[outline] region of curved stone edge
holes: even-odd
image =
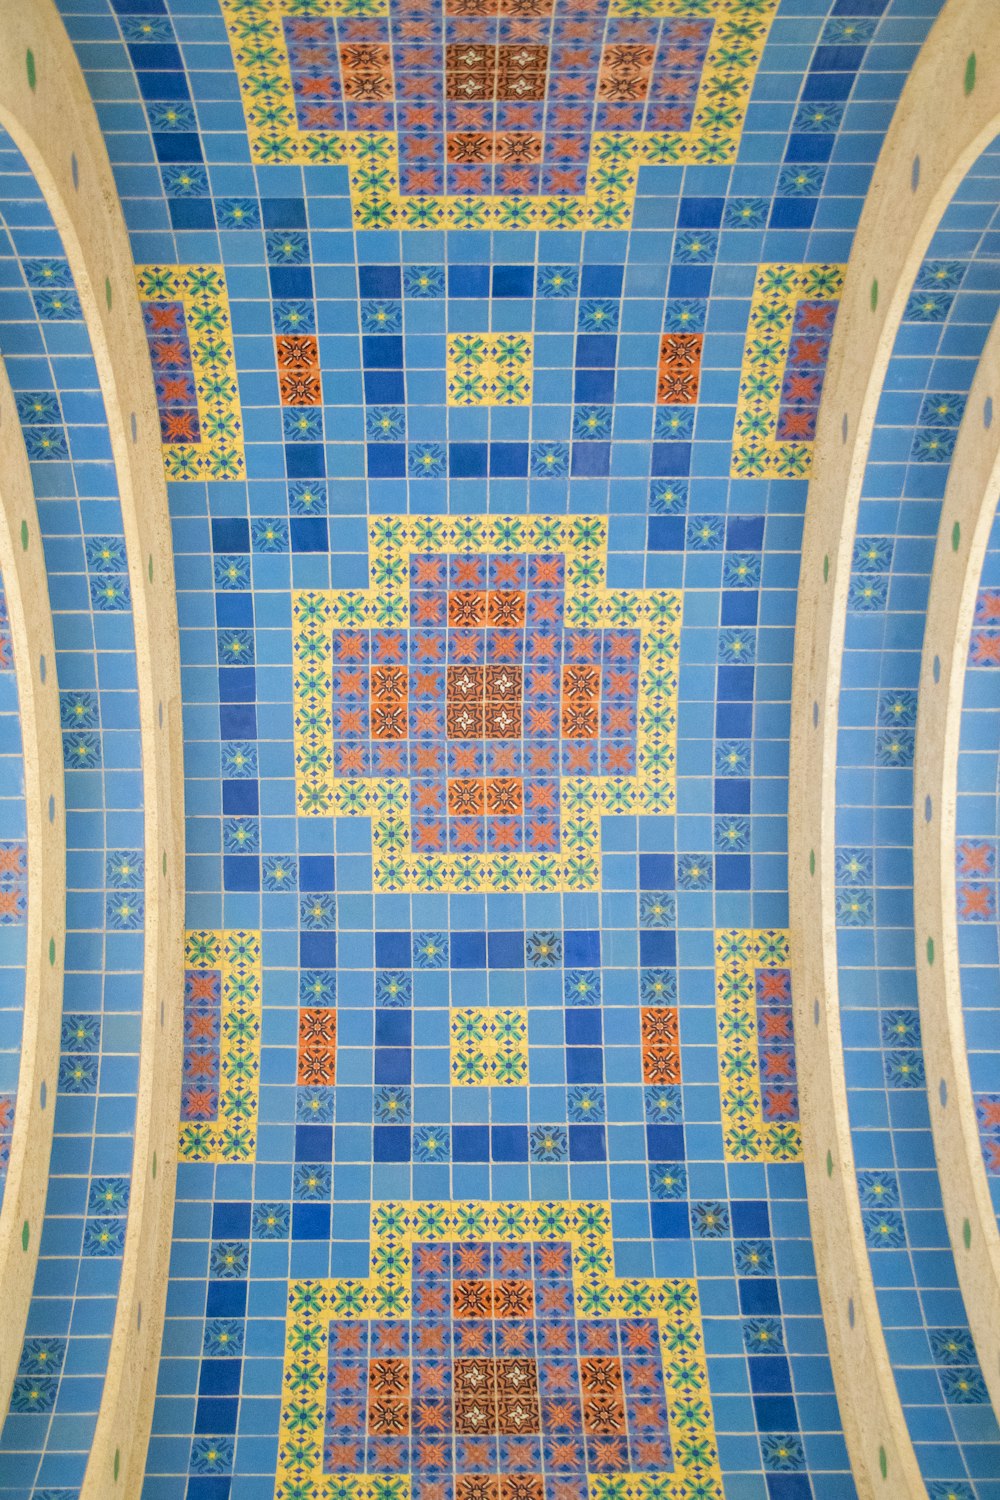
[[[791,941],[796,977],[795,1021],[807,1191],[820,1290],[840,1413],[860,1499],[922,1500],[926,1493],[901,1404],[883,1333],[858,1199],[841,1035],[835,906],[836,780],[841,665],[853,542],[868,453],[884,378],[909,291],[936,227],[967,170],[1000,130],[1000,33],[992,0],[948,0],[913,66],[884,142],[856,234],[839,309],[821,406],[806,510],[797,610],[792,692],[789,803],[789,873]]]
[[[1000,1413],[1000,1236],[982,1156],[969,1068],[961,986],[955,867],[957,785],[961,724],[969,640],[979,582],[1000,495],[1000,315],[984,347],[957,438],[942,509],[931,578],[920,674],[914,778],[913,834],[915,917],[919,1001],[930,1116],[945,1216],[968,1320],[995,1413]]]
[[[11,386],[0,358],[0,563],[10,622],[21,731],[28,869],[28,895],[22,1040],[11,1151],[0,1221],[0,1412],[7,1412],[24,1336],[37,1265],[48,1185],[57,1087],[63,994],[66,900],[66,826],[62,748],[54,636],[42,542],[30,468]]]
[[[136,649],[144,797],[145,901],[143,1008],[130,1207],[114,1328],[96,1429],[80,1500],[139,1495],[151,1422],[167,1290],[180,1101],[183,950],[184,838],[179,644],[169,515],[152,375],[137,297],[128,237],[101,129],[70,40],[51,0],[0,0],[0,33],[4,38],[4,66],[0,74],[0,122],[9,132],[36,176],[64,245],[80,298],[101,385],[116,472],[128,558]]]

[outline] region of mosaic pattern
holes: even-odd
[[[496,1010],[478,1008],[456,1008],[451,1011],[451,1080],[456,1085],[513,1085],[528,1083],[528,1012],[524,1009],[501,1008]]]
[[[606,583],[606,523],[600,519],[456,518],[375,521],[370,529],[370,590],[363,592],[304,591],[293,594],[297,795],[300,814],[372,817],[377,891],[596,889],[600,870],[599,814],[673,810],[680,596],[671,590],[611,590]]]
[[[777,931],[732,929],[716,933],[716,992],[720,1082],[726,1159],[735,1162],[788,1162],[802,1159],[791,1001],[791,980],[787,934]]]
[[[137,282],[154,375],[166,474],[172,480],[238,479],[244,472],[244,441],[224,268],[217,265],[163,266],[137,266]]]
[[[184,1048],[180,1151],[181,1160],[196,1162],[252,1162],[256,1151],[259,1092],[261,1006],[261,934],[247,931],[190,931],[186,935],[184,1014]]]
[[[533,335],[512,333],[489,336],[471,333],[451,335],[447,345],[447,376],[448,404],[452,406],[530,406],[532,391]]]
[[[620,1278],[614,1272],[609,1204],[460,1203],[374,1203],[371,1212],[371,1274],[364,1280],[304,1280],[290,1284],[276,1499],[367,1500],[379,1493],[429,1500],[454,1486],[456,1497],[495,1496],[508,1500],[609,1500],[625,1492],[643,1500],[667,1493],[676,1500],[723,1500],[695,1282]]]
[[[344,163],[350,168],[353,221],[358,228],[624,229],[631,224],[638,167],[644,163],[728,163],[735,158],[754,77],[778,0],[616,0],[591,6],[579,0],[511,0],[502,7],[471,0],[443,9],[437,0],[390,7],[386,0],[305,0],[222,0],[255,160],[266,163]]]
[[[758,268],[743,359],[734,433],[731,474],[737,478],[807,478],[811,470],[812,442],[845,267],[822,264],[763,264]]]

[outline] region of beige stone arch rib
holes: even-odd
[[[3,66],[0,70],[0,124],[9,132],[35,175],[64,245],[82,305],[100,381],[116,472],[128,558],[136,649],[144,790],[145,896],[143,1007],[131,1198],[118,1301],[102,1400],[80,1500],[131,1499],[140,1493],[151,1419],[166,1297],[179,1119],[183,953],[183,792],[179,644],[168,509],[152,376],[136,293],[128,237],[103,138],[81,69],[52,0],[0,0]]]
[[[796,979],[795,1018],[807,1189],[821,1296],[842,1421],[860,1498],[911,1500],[926,1496],[886,1348],[862,1226],[849,1121],[840,1019],[835,904],[835,833],[837,733],[847,599],[859,501],[879,398],[908,293],[935,229],[962,178],[1000,129],[1000,37],[994,0],[948,0],[917,58],[886,136],[854,241],[832,345],[819,422],[805,519],[794,656],[789,804],[790,916]]]
[[[966,666],[976,595],[1000,493],[1000,315],[986,341],[957,438],[939,524],[924,636],[918,705],[913,816],[916,950],[921,1024],[931,1122],[946,1221],[970,1327],[995,1412],[1000,1413],[1000,1237],[982,1156],[968,1062],[959,961],[955,864],[958,761]]]
[[[32,1295],[48,1186],[60,1046],[65,935],[66,875],[66,829],[62,746],[54,638],[44,556],[31,474],[15,403],[4,363],[0,358],[0,562],[11,630],[21,733],[28,862],[28,898],[22,1039],[13,1134],[0,1225],[0,1414],[7,1412]]]

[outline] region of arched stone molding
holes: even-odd
[[[66,820],[55,646],[44,555],[29,464],[10,382],[0,359],[0,565],[10,621],[23,749],[24,793],[28,855],[28,901],[24,983],[24,1014],[15,1117],[5,1193],[0,1218],[0,1411],[7,1410],[27,1320],[38,1257],[48,1184],[58,1075],[65,938],[66,874]]]
[[[921,1498],[926,1493],[895,1384],[881,1323],[862,1225],[851,1138],[840,1019],[835,898],[836,769],[841,669],[853,542],[866,463],[885,375],[912,282],[944,210],[970,166],[1000,130],[1000,39],[991,0],[948,0],[913,67],[883,146],[855,239],[836,325],[818,427],[803,539],[793,679],[789,811],[789,876],[792,947],[797,978],[795,1019],[806,1176],[815,1253],[835,1382],[859,1497]]]
[[[100,379],[116,472],[129,562],[139,692],[145,808],[146,922],[140,1067],[130,1209],[115,1324],[97,1427],[82,1491],[83,1500],[137,1495],[141,1489],[164,1314],[174,1191],[180,1077],[184,877],[182,751],[179,651],[169,519],[154,391],[125,226],[98,120],[71,44],[52,0],[0,0],[0,28],[5,40],[5,67],[0,76],[0,119],[35,174],[63,242],[83,310]]]
[[[971,1331],[995,1412],[1000,1412],[1000,1236],[984,1167],[969,1069],[961,986],[955,868],[957,784],[964,684],[976,595],[1000,493],[1000,318],[996,319],[983,352],[956,442],[938,530],[922,652],[914,778],[913,834],[918,986],[930,1115],[945,1215]]]

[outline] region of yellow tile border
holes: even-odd
[[[759,1063],[757,1004],[754,979],[758,969],[776,969],[789,967],[788,935],[784,931],[765,929],[722,929],[715,932],[716,1019],[724,1151],[727,1162],[786,1162],[802,1160],[802,1134],[797,1122],[764,1121]]]
[[[675,805],[677,706],[681,594],[674,590],[618,590],[607,587],[607,521],[600,517],[456,516],[379,519],[371,523],[369,545],[370,588],[361,591],[293,590],[294,733],[297,807],[302,816],[367,816],[373,818],[374,884],[377,891],[593,890],[600,885],[600,815],[672,812]],[[515,554],[529,551],[566,554],[565,620],[567,628],[638,628],[641,633],[636,776],[561,777],[562,850],[557,855],[523,854],[418,855],[412,849],[410,830],[410,782],[402,778],[337,778],[334,773],[332,701],[332,628],[407,628],[409,621],[409,559],[414,552]]]
[[[322,1392],[326,1382],[326,1343],[331,1320],[405,1319],[411,1316],[412,1247],[415,1242],[456,1241],[488,1244],[565,1242],[572,1251],[575,1312],[577,1319],[655,1317],[659,1328],[671,1447],[675,1466],[672,1475],[645,1474],[589,1476],[590,1500],[618,1500],[623,1482],[633,1500],[724,1500],[704,1346],[698,1288],[694,1279],[622,1278],[615,1275],[610,1204],[576,1202],[413,1202],[373,1202],[371,1210],[371,1275],[362,1279],[298,1280],[289,1283],[275,1500],[389,1500],[409,1500],[410,1486],[406,1476],[333,1476],[323,1473]]]
[[[799,300],[833,301],[839,298],[843,285],[845,266],[819,263],[763,263],[757,267],[739,383],[730,472],[732,477],[765,478],[804,478],[810,474],[814,441],[780,440],[777,435],[783,382],[790,350],[795,311]]]
[[[221,265],[198,264],[178,265],[137,265],[136,282],[141,305],[167,300],[182,303],[192,359],[192,371],[196,390],[200,437],[196,443],[163,443],[163,460],[168,480],[241,479],[245,472],[244,437],[225,272]]]
[[[262,982],[261,933],[247,930],[189,930],[185,938],[185,970],[219,971],[221,980],[219,1062],[219,1113],[215,1122],[181,1122],[179,1136],[179,1159],[192,1162],[252,1162],[256,1155],[260,1081]]]
[[[692,162],[722,164],[735,162],[753,82],[779,0],[611,0],[610,13],[623,16],[715,19],[689,130],[677,132],[619,132],[593,135],[585,194],[573,196],[403,196],[400,191],[396,132],[301,131],[298,127],[290,69],[282,35],[283,0],[220,0],[239,80],[254,162],[276,164],[342,164],[348,166],[355,228],[466,229],[627,229],[631,224],[639,165]],[[387,0],[295,0],[295,16],[386,15]]]

